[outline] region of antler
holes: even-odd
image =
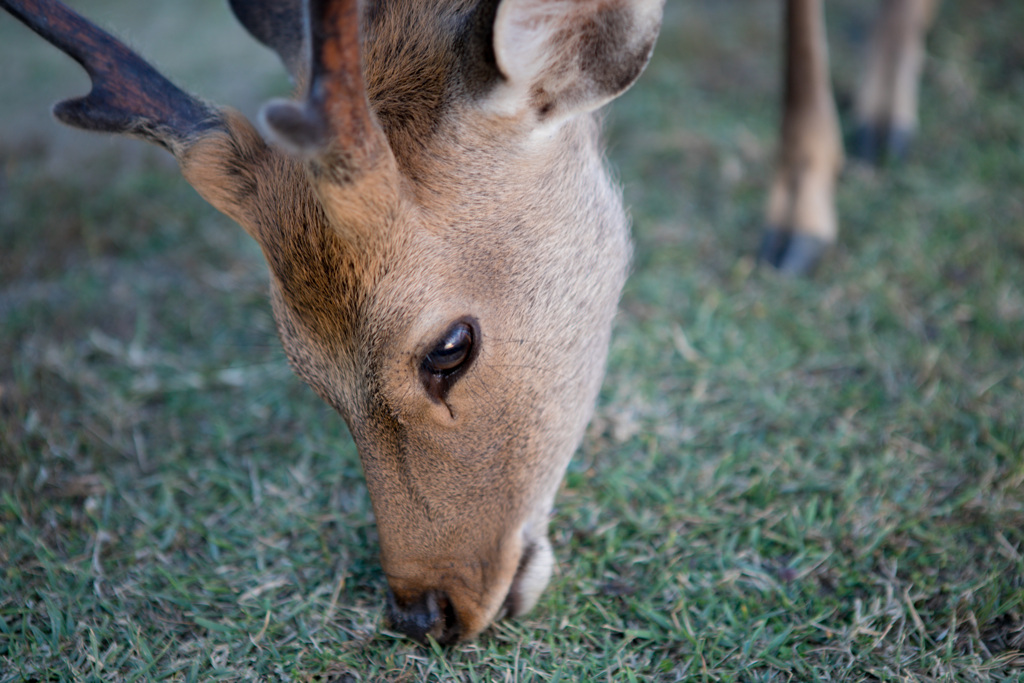
[[[294,80],[305,74],[309,57],[304,41],[305,37],[304,0],[228,0],[231,9],[241,24],[260,42],[276,52]]]
[[[217,111],[179,89],[119,41],[89,22],[57,0],[0,0],[0,5],[42,37],[77,61],[89,74],[93,87],[88,96],[61,101],[53,107],[54,116],[68,125],[90,130],[135,135],[164,146],[177,155],[187,138],[220,125]]]
[[[390,151],[385,137],[369,107],[361,69],[359,32],[360,18],[357,0],[306,0],[305,7],[307,15],[305,44],[310,46],[311,58],[306,79],[307,89],[304,101],[274,100],[264,106],[261,116],[265,129],[275,141],[302,158],[320,158],[336,173],[344,174],[374,166],[382,152]]]

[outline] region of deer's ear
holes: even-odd
[[[309,59],[307,46],[303,4],[302,0],[229,0],[230,7],[238,20],[257,40],[276,51],[294,80],[305,72]]]
[[[503,0],[497,10],[493,33],[494,54],[502,79],[489,98],[488,105],[499,113],[511,114],[533,111],[540,122],[555,122],[598,108],[623,92],[637,79],[650,57],[660,26],[664,0]]]

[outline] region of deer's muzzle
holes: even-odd
[[[396,598],[395,593],[389,588],[387,601],[387,618],[392,628],[406,636],[423,644],[428,644],[428,635],[441,644],[449,644],[457,641],[462,632],[453,604],[444,591],[429,590],[410,601]]]
[[[430,571],[423,571],[413,580],[389,576],[386,616],[391,628],[423,644],[427,644],[430,638],[445,646],[464,638],[471,638],[496,619],[523,615],[534,606],[549,580],[553,567],[553,553],[546,537],[524,539],[518,558],[512,558],[514,568],[488,585],[469,586],[468,577],[455,578],[447,572],[432,577]]]

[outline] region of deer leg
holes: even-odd
[[[933,21],[938,0],[883,0],[869,41],[864,70],[855,105],[857,127],[852,146],[852,155],[872,163],[877,163],[883,158],[901,159],[905,156],[909,143],[917,129],[918,88],[925,55],[924,43],[927,32]]]
[[[786,7],[785,85],[780,148],[775,176],[770,190],[766,215],[766,226],[758,257],[783,272],[795,275],[810,274],[837,237],[837,222],[834,201],[835,182],[843,162],[839,122],[832,94],[822,0],[788,0]]]

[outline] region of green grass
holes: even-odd
[[[850,168],[840,191],[842,242],[815,279],[796,282],[756,269],[752,261],[774,137],[778,55],[774,3],[740,14],[736,0],[672,2],[656,58],[642,81],[608,116],[609,143],[635,220],[636,268],[624,296],[598,413],[560,494],[551,532],[560,567],[536,610],[524,618],[499,624],[476,641],[442,651],[417,647],[381,627],[384,582],[377,563],[376,532],[355,449],[341,420],[291,375],[273,331],[260,255],[238,228],[203,204],[160,155],[75,132],[66,135],[43,118],[47,101],[69,95],[61,78],[75,67],[0,16],[0,56],[18,69],[0,70],[5,125],[0,134],[0,411],[0,681],[227,680],[403,681],[1021,681],[1024,673],[1024,57],[1019,37],[1024,11],[1013,2],[946,3],[932,39],[923,93],[922,134],[908,164],[879,172]],[[868,9],[846,0],[830,4],[839,102],[852,90]],[[255,100],[270,93],[275,76],[247,74]],[[153,47],[172,76],[174,34]],[[216,63],[209,78],[237,80],[237,65]],[[96,0],[106,21],[117,21],[116,2]],[[146,11],[129,17],[145,28]]]

